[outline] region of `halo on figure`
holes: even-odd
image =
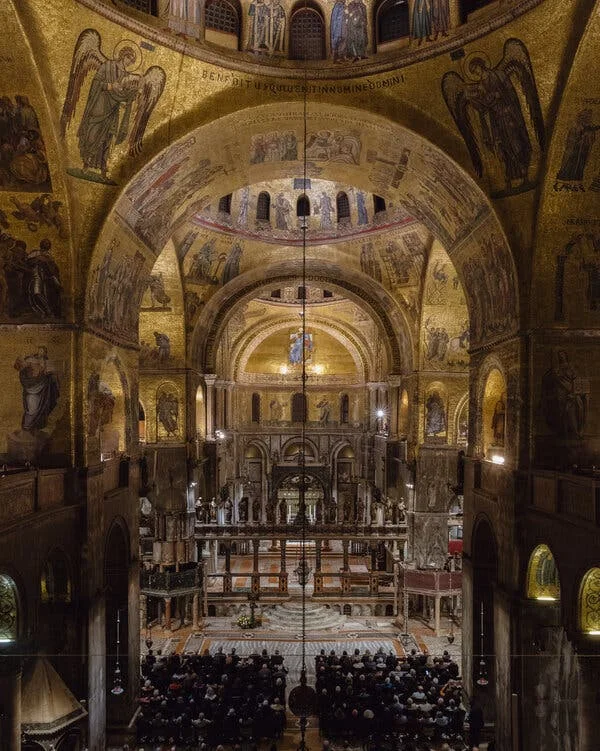
[[[476,63],[480,63],[487,69],[491,69],[491,63],[487,54],[482,51],[475,51],[468,54],[464,59],[462,65],[464,79],[476,82],[481,80],[481,74],[472,70]]]
[[[113,60],[117,60],[121,52],[125,49],[129,49],[134,53],[135,57],[134,61],[130,64],[125,66],[126,70],[130,73],[134,72],[141,66],[142,56],[141,50],[137,44],[133,41],[128,39],[123,39],[116,44],[113,51]]]

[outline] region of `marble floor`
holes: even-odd
[[[235,648],[239,655],[246,655],[253,651],[266,649],[270,652],[278,649],[285,658],[285,665],[289,671],[287,687],[292,688],[299,680],[302,650],[302,638],[300,633],[294,634],[270,630],[266,627],[249,630],[240,629],[233,618],[205,618],[201,629],[181,628],[174,632],[166,632],[156,627],[152,631],[152,651],[162,650],[163,654],[180,653],[198,653],[207,648],[212,651],[222,646],[225,652]],[[376,651],[381,647],[387,652],[391,649],[400,655],[414,648],[435,655],[447,650],[460,665],[461,648],[461,637],[459,628],[454,630],[455,640],[450,646],[446,636],[434,637],[432,631],[417,620],[409,622],[409,641],[404,645],[401,636],[402,630],[392,620],[379,617],[362,617],[346,616],[343,625],[334,631],[312,631],[306,634],[306,663],[309,680],[314,677],[314,657],[323,649],[341,651],[358,649]],[[141,650],[143,655],[147,650],[144,631],[141,635]]]

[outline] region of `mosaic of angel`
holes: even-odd
[[[70,175],[100,182],[110,182],[107,177],[108,162],[112,148],[128,139],[128,152],[131,157],[140,153],[144,133],[150,116],[162,94],[166,80],[166,73],[161,67],[151,66],[143,73],[134,73],[142,64],[141,49],[131,40],[122,40],[115,47],[111,56],[107,57],[101,49],[102,40],[98,32],[92,28],[84,30],[79,36],[73,55],[68,88],[61,116],[61,131],[64,136],[76,112],[84,84],[89,75],[93,74],[83,113],[77,132],[79,149],[84,170],[69,170]],[[88,170],[100,170],[99,175]]]
[[[544,124],[532,66],[526,47],[519,39],[511,38],[504,43],[503,57],[494,68],[484,53],[474,52],[464,62],[465,79],[455,72],[447,72],[442,78],[442,92],[447,105],[465,141],[477,174],[481,177],[483,173],[483,153],[487,152],[501,163],[505,187],[504,195],[529,188],[528,175],[533,153],[533,146],[530,134],[532,128],[540,148],[544,146]],[[521,99],[526,103],[527,118],[522,109]]]

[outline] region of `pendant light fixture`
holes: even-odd
[[[302,616],[301,627],[301,661],[300,684],[290,692],[289,701],[290,710],[299,718],[300,740],[298,751],[310,751],[306,745],[306,730],[309,715],[316,711],[316,694],[315,689],[307,685],[306,648],[306,591],[310,570],[306,555],[307,518],[306,509],[306,489],[307,485],[306,464],[307,383],[306,310],[306,233],[308,229],[306,211],[301,218],[302,244],[301,270],[303,294],[301,300],[302,365],[301,374],[301,388],[303,407],[301,430],[301,442],[299,460],[300,471],[299,506],[298,520],[301,526],[301,553],[297,571],[298,580],[301,587]],[[303,100],[303,190],[306,195],[307,183],[307,70],[305,66],[304,73]],[[305,0],[305,11],[307,5]]]
[[[122,685],[122,676],[119,659],[120,645],[120,610],[117,608],[116,623],[116,660],[113,678],[113,686],[111,690],[111,695],[119,696],[124,693],[124,689]]]

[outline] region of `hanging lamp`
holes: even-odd
[[[306,293],[301,300],[302,363],[301,386],[304,408],[301,427],[301,443],[299,459],[301,481],[299,491],[299,520],[301,527],[301,551],[300,560],[296,571],[302,594],[301,651],[301,661],[300,684],[291,691],[288,699],[290,710],[299,718],[300,736],[298,751],[310,751],[306,745],[306,729],[308,722],[308,716],[316,711],[316,694],[315,689],[307,685],[306,648],[306,591],[310,570],[306,556],[306,535],[307,531],[306,494],[307,479],[306,472],[306,454],[307,392],[306,385],[307,377],[306,358],[307,354],[306,341]],[[304,74],[303,99],[303,189],[306,194],[307,178],[307,70],[305,65]],[[302,288],[306,290],[306,243],[307,217],[305,213],[301,222],[302,239]],[[305,10],[308,5],[305,0]]]

